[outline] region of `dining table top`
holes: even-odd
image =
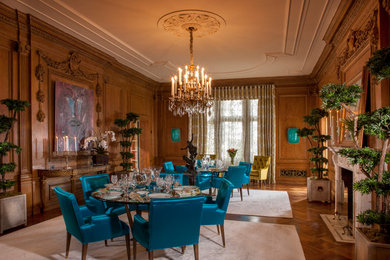
[[[185,198],[197,196],[207,196],[207,194],[202,194],[197,186],[181,186],[175,187],[169,192],[157,192],[144,188],[140,188],[133,190],[126,194],[122,190],[120,186],[116,185],[108,185],[104,188],[101,188],[92,193],[91,196],[99,200],[109,202],[128,204],[149,204],[152,199],[166,199]]]

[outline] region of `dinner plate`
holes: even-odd
[[[184,190],[195,190],[199,187],[196,186],[182,186]]]
[[[141,196],[143,196],[147,194],[148,192],[149,191],[144,191],[140,190],[142,191],[137,191],[137,193]]]
[[[110,192],[105,192],[103,196],[103,198],[107,200],[120,198],[122,196],[122,192],[116,191],[108,191]]]
[[[172,196],[171,194],[165,193],[152,193],[148,195],[150,199],[151,198],[171,198]]]

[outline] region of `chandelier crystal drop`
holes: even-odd
[[[182,116],[186,114],[190,116],[193,114],[199,114],[206,113],[208,109],[212,106],[213,102],[211,87],[212,78],[207,75],[203,67],[195,66],[193,64],[193,32],[197,30],[193,26],[186,29],[190,34],[190,65],[184,67],[184,71],[180,66],[178,69],[178,74],[171,78],[171,96],[169,99],[169,110],[173,112],[174,115]]]

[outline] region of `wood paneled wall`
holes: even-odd
[[[315,86],[312,80],[308,77],[277,77],[273,78],[260,78],[240,79],[218,80],[213,81],[213,86],[222,86],[258,84],[274,82],[276,89],[276,139],[277,145],[276,154],[276,179],[278,183],[305,183],[306,177],[280,177],[280,170],[304,170],[310,175],[308,156],[306,150],[308,147],[307,141],[302,138],[298,144],[289,144],[287,141],[287,128],[298,128],[304,126],[303,120],[303,116],[308,114],[311,108],[317,104],[318,98],[315,94]],[[159,113],[158,129],[159,127],[158,161],[172,161],[176,164],[183,164],[182,156],[186,152],[179,149],[185,147],[188,134],[188,116],[181,117],[175,116],[168,110],[169,85],[165,84],[161,86],[159,98]],[[179,143],[173,143],[170,138],[170,128],[180,128],[182,131],[182,141]]]
[[[326,45],[324,50],[311,75],[318,83],[319,88],[328,83],[354,83],[356,79],[362,78],[364,74],[363,71],[366,63],[375,50],[389,46],[390,29],[388,25],[390,20],[389,13],[384,10],[382,4],[388,1],[365,0],[349,1],[342,1],[336,15],[326,33],[324,38]],[[390,105],[390,89],[388,80],[382,81],[379,85],[373,77],[369,79],[371,87],[369,95],[370,97],[371,111],[381,107]],[[329,177],[334,182],[334,170],[332,158],[329,158]],[[379,148],[379,143],[372,138],[368,140],[369,146]],[[329,120],[325,128],[329,133]],[[342,146],[336,142],[335,146]]]
[[[20,156],[12,154],[10,159],[15,161],[18,166],[14,174],[9,174],[8,178],[14,178],[18,182],[14,189],[27,194],[28,214],[35,214],[39,212],[40,198],[39,192],[40,188],[37,169],[52,167],[61,167],[64,163],[64,158],[55,157],[52,153],[54,146],[54,98],[53,83],[56,79],[76,84],[96,91],[97,82],[102,86],[103,94],[98,98],[95,92],[95,106],[99,100],[103,110],[94,114],[95,130],[116,130],[113,123],[115,118],[124,117],[126,113],[131,112],[140,114],[140,125],[143,130],[140,140],[140,168],[154,164],[157,151],[157,120],[155,104],[155,94],[159,84],[135,71],[118,63],[115,59],[88,45],[27,14],[19,12],[0,3],[0,99],[9,98],[17,98],[31,102],[31,108],[22,113],[11,137],[12,141],[24,148]],[[69,67],[63,68],[50,65],[37,55],[38,50],[43,54],[53,60],[59,62],[67,60],[72,52],[77,54],[81,62],[74,68]],[[120,170],[119,144],[115,143],[110,147],[111,171]],[[40,87],[46,99],[39,105],[36,97],[39,87],[39,82],[35,75],[36,68],[39,63],[43,65],[44,77]],[[91,161],[89,157],[79,158],[71,158],[70,164],[74,166],[86,165]],[[100,76],[88,79],[75,73],[77,68],[89,75],[98,75]],[[45,116],[43,122],[37,121],[37,113],[40,107]],[[98,117],[101,121],[101,127],[96,126]],[[0,106],[1,114],[6,110],[5,106]]]

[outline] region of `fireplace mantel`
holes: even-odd
[[[335,215],[337,216],[339,213],[340,203],[342,204],[344,201],[344,183],[341,176],[341,169],[343,168],[352,171],[353,175],[353,183],[365,178],[365,175],[361,171],[358,165],[354,165],[350,164],[347,158],[340,156],[337,152],[344,147],[329,147],[329,149],[333,154],[332,158],[333,160],[335,172]],[[362,225],[357,222],[356,216],[363,211],[371,209],[371,195],[363,195],[359,192],[353,190],[353,227],[359,227]]]

